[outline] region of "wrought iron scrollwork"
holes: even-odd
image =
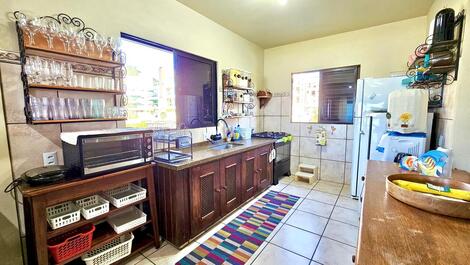
[[[77,17],[71,17],[70,15],[63,13],[59,13],[56,17],[50,16],[43,16],[38,18],[43,19],[45,19],[54,21],[58,23],[58,24],[62,24],[71,25],[77,28],[77,33],[81,33],[82,32],[87,39],[94,39],[95,36],[99,34],[95,29],[86,26],[85,22],[81,19]],[[13,14],[16,20],[17,19],[24,18],[27,16],[25,14],[19,11],[15,11]]]

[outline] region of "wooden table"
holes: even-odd
[[[470,264],[470,220],[454,218],[426,212],[403,203],[393,198],[386,192],[385,181],[386,176],[397,173],[405,173],[395,164],[387,162],[369,161],[366,177],[364,197],[363,202],[356,264],[364,265],[397,264],[423,265],[432,264],[447,264],[457,265]],[[454,171],[453,177],[459,180],[470,183],[470,175],[462,171]]]
[[[132,252],[135,253],[152,245],[158,248],[160,244],[157,218],[156,197],[152,164],[142,166],[100,176],[86,179],[78,179],[60,182],[52,185],[36,187],[25,186],[21,186],[20,190],[23,196],[27,246],[28,260],[28,264],[47,264],[51,261],[48,256],[47,243],[49,239],[68,232],[76,228],[92,223],[96,223],[104,220],[110,215],[142,203],[148,203],[149,207],[148,220],[146,223],[120,234],[115,233],[113,229],[106,222],[96,225],[96,229],[93,235],[92,249],[100,247],[127,232],[134,232],[135,238],[133,241]],[[53,230],[48,227],[46,216],[46,207],[52,206],[66,201],[73,200],[99,193],[105,190],[116,188],[135,181],[141,181],[145,182],[147,190],[147,198],[129,205],[119,208],[110,205],[109,212],[94,218],[87,220],[82,217],[78,222]],[[149,237],[147,233],[142,233],[141,237],[137,237],[138,230],[144,228],[144,226],[150,226],[152,233]],[[73,261],[77,261],[82,253],[78,254],[62,263],[67,263]]]

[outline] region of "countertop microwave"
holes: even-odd
[[[65,166],[76,170],[83,177],[90,177],[109,173],[124,169],[142,165],[153,161],[153,131],[145,129],[112,129],[110,130],[105,130],[61,133],[61,136]]]

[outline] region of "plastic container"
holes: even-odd
[[[57,229],[64,226],[80,221],[80,210],[72,201],[68,201],[51,207],[47,207],[46,210],[47,220],[52,229]]]
[[[116,233],[120,234],[135,227],[145,223],[147,220],[147,215],[136,207],[130,207],[130,208],[122,211],[114,215],[110,216],[107,220]]]
[[[132,233],[130,233],[121,236],[104,245],[89,252],[81,256],[81,259],[88,265],[106,265],[111,264],[131,254],[132,246],[132,241],[134,237]]]
[[[78,254],[90,249],[92,245],[93,232],[95,231],[95,227],[92,223],[63,234],[53,238],[48,241],[48,248],[49,252],[56,263],[60,263]]]
[[[106,213],[109,212],[109,202],[98,195],[94,195],[75,201],[76,205],[80,207],[80,210],[84,218],[88,220],[98,216]]]
[[[119,208],[130,204],[146,198],[146,189],[131,183],[111,190],[104,191],[103,196],[111,202],[115,207]]]
[[[252,129],[250,128],[241,128],[240,126],[239,131],[240,135],[242,139],[251,139],[252,131]]]

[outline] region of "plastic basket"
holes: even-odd
[[[58,236],[49,240],[48,243],[48,248],[49,252],[56,263],[60,263],[80,253],[90,249],[92,245],[93,232],[95,231],[95,226],[92,224],[88,224],[88,225],[81,227]]]
[[[132,241],[134,238],[133,234],[129,233],[121,236],[102,246],[86,253],[80,257],[87,265],[105,265],[113,263],[131,254],[132,245]]]
[[[76,205],[80,207],[80,210],[84,218],[88,220],[98,216],[106,213],[109,212],[109,202],[98,195],[94,195],[75,201]]]
[[[56,229],[70,224],[76,222],[80,221],[80,210],[72,201],[68,201],[51,207],[46,207],[47,220],[52,229]]]
[[[107,222],[111,225],[115,232],[119,234],[145,223],[147,219],[147,215],[136,207],[131,207],[107,218]]]
[[[103,196],[111,202],[115,207],[119,208],[146,198],[146,189],[131,183],[111,190],[104,191]]]

